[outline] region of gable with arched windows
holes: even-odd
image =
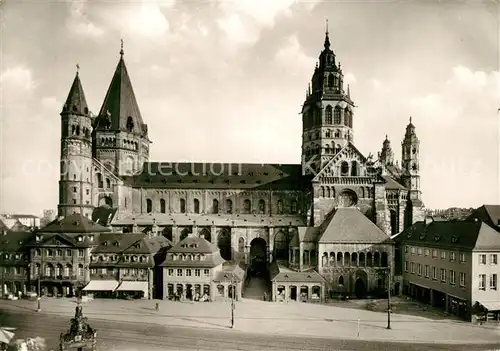
[[[358,162],[356,161],[352,161],[351,164],[351,176],[358,176],[359,174]]]
[[[343,161],[341,164],[340,171],[341,175],[344,176],[348,176],[349,174],[349,165],[347,161]]]

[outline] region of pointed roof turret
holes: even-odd
[[[384,146],[389,146],[390,148],[390,139],[389,141],[388,136],[386,133],[385,139],[383,143]]]
[[[326,28],[325,37],[324,48],[327,50],[329,50],[330,46],[331,46],[329,38],[328,21],[328,19],[326,19]]]
[[[415,127],[412,122],[412,118],[410,115],[409,119],[409,123],[406,128],[405,139],[406,139],[410,138],[414,136],[416,139]]]
[[[147,137],[147,126],[143,121],[136,99],[134,91],[127,70],[124,59],[123,40],[121,41],[120,58],[105,98],[97,119],[96,126],[96,130],[102,130],[123,131]]]
[[[380,155],[379,158],[382,163],[388,165],[392,165],[394,161],[394,154],[391,146],[390,139],[389,141],[387,134],[383,143],[382,149],[379,155]]]
[[[77,63],[77,72],[71,87],[67,98],[65,103],[63,107],[62,113],[70,113],[84,115],[88,115],[88,107],[85,96],[83,88],[79,76],[79,66]]]

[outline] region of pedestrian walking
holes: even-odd
[[[157,312],[159,311],[160,307],[159,308],[159,304],[157,301],[155,308]]]

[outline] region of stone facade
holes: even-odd
[[[284,165],[174,163],[149,162],[149,137],[138,106],[126,68],[122,49],[119,62],[98,116],[92,120],[92,134],[88,135],[90,119],[79,75],[75,80],[62,113],[62,161],[69,160],[86,171],[73,180],[71,176],[60,179],[60,216],[76,212],[90,217],[90,209],[105,206],[116,209],[112,223],[105,223],[122,232],[155,231],[177,244],[191,232],[220,247],[222,257],[227,260],[244,262],[250,265],[255,255],[263,255],[268,262],[279,261],[298,271],[314,269],[327,277],[327,285],[331,288],[341,275],[348,286],[352,287],[354,277],[362,276],[367,287],[377,287],[377,267],[359,265],[339,268],[321,264],[321,253],[328,249],[319,244],[319,237],[312,241],[298,240],[295,247],[289,245],[300,228],[318,228],[339,208],[356,207],[389,237],[409,226],[424,215],[420,191],[419,142],[410,118],[403,142],[402,167],[398,166],[387,137],[377,158],[363,155],[354,145],[354,105],[349,87],[344,85],[343,72],[330,45],[327,32],[324,47],[313,75],[303,107],[302,164]],[[393,256],[389,247],[345,247],[341,244],[332,250],[337,253],[386,252],[390,263]],[[84,137],[72,134],[71,124],[77,120],[85,129]]]

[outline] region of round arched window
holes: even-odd
[[[351,207],[356,205],[358,200],[357,196],[355,192],[351,190],[343,190],[339,195],[339,206],[342,207]]]

